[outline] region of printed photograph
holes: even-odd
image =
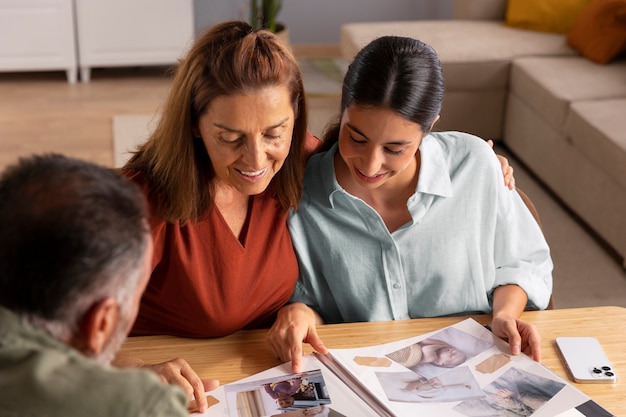
[[[390,359],[418,374],[428,379],[437,377],[449,370],[463,364],[468,360],[493,347],[493,343],[478,338],[455,328],[447,328],[422,341],[385,355]]]
[[[226,385],[225,389],[230,415],[241,417],[296,416],[310,416],[329,417],[335,415],[328,406],[331,402],[325,381],[320,370],[315,370],[276,378]]]
[[[485,397],[481,399],[465,401],[454,407],[455,410],[467,416],[476,417],[496,417],[500,416],[513,417],[523,417],[530,416],[558,393],[566,384],[546,378],[515,368],[511,368],[500,377],[484,388]]]
[[[420,403],[425,402],[455,402],[464,400],[481,398],[485,395],[468,367],[462,366],[451,370],[438,377],[428,378],[423,377],[413,372],[376,372],[377,377],[383,388],[389,401]]]

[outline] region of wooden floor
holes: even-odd
[[[168,68],[162,67],[143,68],[114,68],[94,70],[90,83],[67,84],[64,72],[14,73],[0,73],[0,171],[21,156],[45,152],[58,152],[113,167],[112,126],[112,117],[121,114],[144,114],[157,112],[166,97],[171,79]],[[308,45],[292,47],[296,56],[338,56],[339,50],[336,45]]]
[[[0,74],[0,170],[20,156],[44,152],[59,152],[109,166],[113,166],[112,131],[112,117],[117,114],[142,114],[155,112],[166,96],[170,81],[165,68],[143,68],[139,69],[111,69],[94,71],[91,83],[67,84],[63,72]]]

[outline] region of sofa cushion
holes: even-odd
[[[618,99],[579,101],[572,104],[567,123],[567,132],[573,144],[577,147],[616,181],[626,188],[626,129],[624,129],[624,122],[626,115],[626,97]]]
[[[434,131],[458,130],[470,133],[486,139],[502,139],[503,120],[507,94],[505,89],[499,90],[490,89],[481,91],[453,91],[447,90],[445,93],[439,120],[434,127]]]
[[[571,27],[585,7],[589,4],[590,0],[508,0],[506,15],[506,24],[509,26],[524,29],[565,34]]]
[[[613,63],[609,65],[599,65],[581,57],[530,57],[514,59],[512,64],[509,91],[530,106],[553,127],[563,132],[570,105],[573,101],[618,98],[626,97],[626,60]]]
[[[529,31],[507,27],[502,22],[494,21],[462,20],[426,20],[422,21],[360,23],[343,24],[341,28],[341,50],[344,58],[351,61],[356,53],[373,39],[386,35],[406,36],[419,39],[434,48],[442,62],[466,62],[509,61],[516,56],[541,55],[574,55],[578,53],[566,44],[564,35]]]
[[[507,0],[453,0],[453,4],[452,15],[454,19],[488,20],[495,20],[504,21],[506,13]]]
[[[568,206],[622,256],[626,254],[626,193],[621,185],[600,166],[578,147],[569,142],[565,135],[555,130],[537,115],[536,111],[510,94],[507,103],[507,112],[504,142],[510,150]]]
[[[626,0],[593,0],[583,11],[568,33],[567,38],[568,44],[580,51],[582,55],[597,63],[604,64],[609,62],[626,51]]]

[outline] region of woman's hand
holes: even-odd
[[[519,319],[511,318],[494,317],[491,324],[491,329],[494,335],[508,341],[512,355],[516,355],[522,352],[533,358],[536,362],[541,362],[541,338],[539,332],[533,324],[523,321]]]
[[[202,380],[185,360],[181,358],[177,358],[169,361],[158,364],[144,364],[142,367],[156,373],[163,382],[177,385],[183,388],[190,400],[195,399],[195,405],[194,410],[202,413],[206,411],[208,407],[205,392],[216,389],[219,385],[219,380]]]
[[[539,333],[535,326],[518,318],[523,311],[528,301],[528,297],[522,288],[513,284],[498,286],[494,291],[493,296],[493,316],[491,326],[493,333],[497,336],[509,342],[511,353],[514,355],[524,352],[538,362],[541,362],[541,348],[540,344],[541,340]]]
[[[317,334],[316,329],[316,325],[322,323],[321,317],[312,309],[302,303],[295,303],[284,306],[279,312],[277,318],[274,324],[267,333],[266,339],[270,345],[275,355],[281,360],[285,362],[291,360],[293,373],[299,373],[301,370],[301,365],[303,352],[302,343],[304,342],[308,343],[318,352],[324,354],[328,352],[322,341]]]
[[[504,178],[505,186],[512,190],[515,189],[515,179],[513,175],[514,168],[509,165],[508,159],[501,155],[497,154],[496,155],[501,165],[502,171]],[[495,143],[491,140],[486,141],[493,149]]]

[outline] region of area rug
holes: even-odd
[[[340,96],[342,83],[348,65],[347,61],[335,58],[316,57],[310,58],[299,58],[298,61],[301,69],[305,91],[308,96]]]

